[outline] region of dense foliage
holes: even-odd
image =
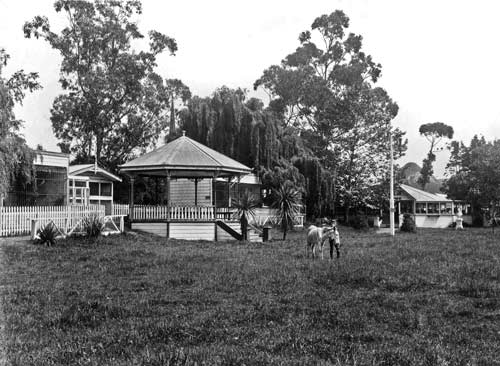
[[[374,199],[372,188],[381,182],[387,174],[389,151],[389,133],[397,140],[395,158],[399,157],[406,148],[406,141],[402,140],[404,133],[398,129],[391,129],[390,121],[397,115],[398,107],[383,88],[374,86],[381,74],[381,65],[374,62],[371,56],[362,52],[362,37],[346,31],[349,25],[349,19],[342,11],[338,10],[333,13],[316,18],[309,31],[302,32],[299,37],[300,46],[283,60],[280,65],[274,65],[265,70],[261,78],[255,82],[254,88],[263,87],[272,98],[269,108],[282,116],[284,125],[295,129],[320,163],[323,169],[320,186],[332,179],[335,186],[335,201],[346,209],[346,217],[350,208],[365,207]]]
[[[23,122],[15,118],[13,110],[15,103],[22,103],[26,91],[33,91],[40,88],[40,84],[37,81],[38,73],[26,73],[22,70],[16,72],[8,78],[4,77],[2,74],[3,69],[7,64],[9,56],[3,49],[0,49],[0,197],[7,192],[12,183],[24,184],[32,180],[34,152],[27,146],[23,137],[19,132]]]
[[[475,136],[467,147],[463,142],[453,141],[451,145],[451,156],[447,168],[450,176],[445,183],[445,189],[450,198],[457,200],[464,200],[472,204],[473,212],[477,223],[482,222],[482,208],[487,209],[484,214],[486,219],[490,219],[498,215],[500,207],[500,140],[496,140],[488,142],[482,137]]]
[[[114,1],[98,0],[94,2],[59,0],[54,3],[55,11],[66,15],[67,25],[58,33],[53,32],[46,17],[38,16],[24,25],[25,37],[41,37],[62,55],[60,82],[64,92],[55,99],[51,113],[51,120],[56,137],[62,141],[60,145],[65,152],[70,152],[77,156],[77,161],[88,161],[93,154],[113,167],[125,161],[136,151],[144,150],[156,142],[160,133],[168,127],[168,115],[172,102],[177,96],[171,83],[165,83],[160,75],[155,73],[156,57],[167,49],[173,54],[178,49],[175,40],[154,30],[149,32],[149,51],[135,51],[131,45],[144,38],[138,28],[135,18],[142,10],[140,1]]]
[[[193,98],[181,115],[182,126],[189,136],[238,160],[258,171],[266,188],[277,188],[289,180],[302,194],[308,216],[317,217],[335,214],[335,205],[345,206],[347,217],[350,209],[378,205],[380,201],[376,193],[383,182],[387,180],[389,151],[389,134],[392,133],[395,141],[395,159],[407,149],[403,131],[391,128],[390,122],[397,115],[398,106],[382,88],[374,86],[381,73],[381,65],[374,62],[370,56],[361,51],[361,36],[345,33],[350,21],[341,10],[331,14],[319,17],[313,22],[312,31],[301,32],[299,48],[283,60],[281,64],[270,66],[254,84],[255,89],[261,87],[272,97],[269,106],[265,109],[262,102],[254,98],[245,102],[246,93],[242,89],[233,90],[223,87],[216,90],[210,98]],[[313,40],[318,36],[326,46],[320,48]]]

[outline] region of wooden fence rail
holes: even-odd
[[[22,206],[0,207],[0,236],[4,236],[27,235],[31,233],[32,220],[37,219],[39,228],[51,221],[60,228],[66,226],[73,227],[83,218],[92,215],[104,216],[105,212],[104,206],[94,205],[88,205],[84,206],[76,205],[68,206]]]

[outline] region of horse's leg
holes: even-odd
[[[324,260],[324,255],[323,248],[324,242],[321,242],[320,246],[321,260]]]

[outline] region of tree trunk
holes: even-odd
[[[246,241],[247,239],[247,235],[248,221],[246,217],[245,213],[243,213],[240,220],[240,224],[242,233],[242,240]]]
[[[346,223],[348,226],[350,214],[350,207],[349,203],[346,203],[345,208],[344,217],[345,221],[345,225]]]

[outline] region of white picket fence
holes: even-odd
[[[129,206],[130,205],[126,204],[113,203],[113,215],[121,215],[128,216],[129,214]]]
[[[101,217],[105,215],[105,207],[97,205],[89,205],[85,206],[77,205],[72,205],[68,206],[24,206],[0,207],[0,236],[30,235],[31,231],[32,220],[37,219],[39,228],[51,221],[57,226],[61,228],[65,226],[72,227],[78,224],[81,219],[93,215],[97,215]]]

